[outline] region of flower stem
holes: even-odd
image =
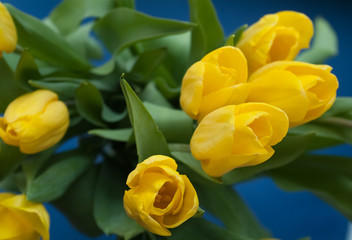
[[[347,119],[339,117],[327,117],[329,118],[324,118],[317,120],[317,121],[321,123],[325,123],[334,125],[344,127],[351,128],[352,130],[352,120]]]

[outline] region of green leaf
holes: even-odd
[[[251,238],[258,239],[267,237],[271,236],[268,233],[259,223],[247,206],[240,197],[234,190],[232,186],[226,186],[207,182],[207,184],[196,184],[195,187],[196,190],[203,208],[211,213],[222,221],[225,226],[225,228],[235,234]]]
[[[170,85],[175,87],[181,84],[182,79],[184,74],[189,66],[189,60],[191,44],[191,32],[189,31],[181,34],[172,35],[151,40],[146,41],[139,45],[144,51],[158,48],[162,47],[167,49],[167,53],[162,63],[170,71],[171,76],[175,80],[172,82],[176,85]],[[159,74],[154,74],[158,77],[162,77]]]
[[[53,202],[54,206],[58,208],[68,218],[75,228],[84,233],[92,237],[97,237],[102,233],[96,224],[92,209],[93,209],[93,205],[95,193],[95,188],[98,175],[98,170],[97,166],[91,166],[87,171],[74,182],[73,182],[62,196],[58,199]]]
[[[86,59],[79,55],[77,51],[67,43],[63,37],[41,21],[33,17],[18,10],[10,5],[6,5],[14,20],[16,26],[19,42],[18,42],[23,48],[27,48],[33,56],[56,66],[79,71],[86,71],[90,69],[91,65]]]
[[[126,187],[126,176],[115,167],[107,164],[104,164],[101,170],[97,184],[94,201],[94,209],[93,207],[94,216],[98,225],[103,231],[106,234],[116,234],[127,240],[130,239],[144,231],[144,229],[136,222],[126,215],[123,205],[123,197]]]
[[[145,102],[144,105],[153,118],[156,123],[158,127],[165,137],[168,143],[189,143],[193,133],[194,129],[193,124],[193,120],[186,114],[181,110],[173,109],[160,106],[151,103]]]
[[[18,147],[10,146],[4,143],[0,137],[0,166],[1,164],[0,171],[0,180],[2,180],[11,173],[18,167],[22,160],[26,159],[26,155],[20,152]]]
[[[156,86],[155,82],[151,82],[146,85],[141,94],[140,97],[143,102],[149,102],[156,105],[169,108],[172,108],[172,106],[166,99],[159,90]]]
[[[80,83],[74,81],[62,79],[56,79],[58,80],[52,79],[42,79],[40,80],[29,80],[28,83],[31,86],[35,88],[46,89],[56,92],[59,95],[60,99],[71,99],[75,94],[76,89],[80,86]]]
[[[352,97],[337,97],[334,103],[330,109],[325,113],[324,113],[323,117],[327,117],[336,116],[347,113],[352,112]]]
[[[330,141],[332,145],[336,145],[338,143],[348,143],[352,144],[352,128],[347,128],[337,124],[335,125],[327,122],[313,121],[315,122],[308,123],[291,129],[290,132],[291,134],[302,135],[312,133],[317,137],[316,141],[313,141],[309,148],[314,149],[325,147],[327,147],[324,139],[331,140],[334,141]],[[319,138],[321,142],[316,142]],[[330,119],[325,119],[328,120]]]
[[[161,133],[152,117],[138,97],[134,92],[124,78],[121,82],[121,86],[125,97],[130,120],[133,128],[136,142],[138,156],[140,162],[153,155],[157,155],[158,154],[170,156],[170,152],[166,141],[162,133]]]
[[[146,40],[180,33],[188,31],[194,26],[189,23],[152,17],[128,8],[120,7],[111,11],[102,18],[97,21],[94,27],[95,32],[111,52],[120,52],[121,50],[138,42]]]
[[[166,75],[162,77],[156,77],[154,80],[156,85],[162,94],[167,98],[172,98],[179,97],[181,89],[181,86],[173,87],[169,84],[171,77],[167,71],[166,73],[166,69],[164,67],[165,70],[162,70]],[[159,69],[163,69],[164,68],[159,68]],[[167,79],[169,79],[170,77],[170,80]]]
[[[119,7],[124,7],[135,8],[135,1],[133,0],[115,0],[115,4]]]
[[[245,24],[241,26],[235,30],[234,35],[233,42],[233,46],[236,46],[241,37],[243,33],[248,27],[248,26],[249,25]]]
[[[233,34],[229,36],[226,42],[226,46],[234,46],[234,42],[235,34]]]
[[[201,166],[200,162],[194,158],[190,152],[180,151],[172,151],[171,153],[173,157],[187,166],[203,178],[216,183],[222,183],[222,182],[221,178],[217,178],[211,177],[205,173]]]
[[[99,137],[115,141],[119,141],[126,142],[131,138],[133,132],[131,128],[123,128],[119,129],[94,129],[89,131],[88,134],[94,135]]]
[[[6,108],[10,103],[12,101],[19,96],[25,93],[25,91],[18,86],[14,80],[14,75],[12,71],[4,60],[5,59],[0,59],[0,73],[1,71],[0,78],[0,113],[4,113]]]
[[[237,233],[233,233],[215,224],[208,221],[203,218],[193,218],[188,220],[180,226],[174,229],[171,229],[172,233],[172,236],[166,238],[172,240],[188,239],[197,240],[205,240],[203,239],[212,240],[220,240],[218,239],[225,240],[258,240],[256,239],[250,238],[243,236]]]
[[[203,217],[203,216],[205,212],[202,208],[198,207],[197,211],[193,217]]]
[[[87,57],[85,58],[94,59],[101,59],[103,56],[103,50],[98,41],[93,37],[90,35],[93,25],[93,23],[86,23],[88,24],[81,25],[78,29],[71,33],[66,37],[66,39],[71,46],[81,55]]]
[[[167,48],[161,48],[159,49],[151,50],[143,52],[139,57],[131,70],[126,77],[131,78],[136,82],[141,83],[145,83],[149,81],[151,76],[155,69],[159,66],[161,62],[164,58],[167,52]]]
[[[2,59],[4,59],[4,60],[8,65],[12,72],[15,72],[17,66],[20,58],[21,56],[22,55],[12,53],[12,52],[10,53],[2,52]]]
[[[85,18],[92,17],[101,17],[105,15],[108,11],[114,7],[114,0],[64,0],[50,13],[49,19],[59,30],[63,35],[67,35],[72,32],[79,27],[81,23]]]
[[[310,62],[308,63],[320,64],[324,63],[326,60],[337,55],[338,53],[338,41],[337,36],[335,32],[329,23],[322,17],[317,17],[314,22],[315,28],[315,35],[313,39],[312,46],[306,51],[299,55],[296,59],[297,61]]]
[[[75,94],[76,106],[77,110],[80,114],[83,117],[88,121],[95,125],[103,127],[107,127],[101,116],[103,107],[103,100],[101,95],[98,89],[97,89],[91,84],[87,82],[84,82],[76,89]]]
[[[26,193],[27,197],[30,201],[41,202],[45,202],[54,200],[60,197],[66,191],[70,184],[80,176],[89,166],[92,162],[91,158],[83,155],[74,155],[62,159],[58,162],[51,166],[47,169],[40,175],[33,180],[29,182]]]
[[[37,174],[43,165],[50,159],[57,148],[58,145],[55,145],[55,146],[43,151],[36,154],[30,155],[21,165],[26,178],[27,184],[33,180],[37,175]]]
[[[192,63],[201,59],[204,55],[213,50],[224,45],[225,42],[224,35],[222,28],[213,5],[210,0],[189,0],[190,14],[190,18],[192,22],[198,25],[192,30],[191,59]]]
[[[40,78],[40,74],[38,70],[38,67],[33,57],[28,50],[24,49],[22,53],[14,74],[14,79],[19,87],[20,87],[27,91],[32,91],[33,89],[28,83],[29,78],[30,79],[36,79]]]
[[[77,89],[75,93],[76,105],[78,112],[88,121],[97,126],[106,127],[105,121],[108,122],[116,122],[120,120],[125,117],[126,113],[117,113],[113,111],[106,105],[105,105],[101,94],[99,90],[92,84],[88,82],[83,82]]]
[[[352,220],[352,204],[351,200],[352,196],[352,157],[325,156],[321,155],[304,155],[290,164],[278,169],[271,170],[269,174],[278,185],[285,190],[292,191],[297,191],[308,190],[320,197],[338,210],[350,220]]]
[[[273,156],[268,160],[258,165],[236,169],[227,174],[223,176],[223,180],[225,184],[231,184],[246,180],[264,172],[265,171],[281,167],[291,162],[297,158],[304,153],[309,142],[312,140],[313,134],[307,134],[309,135],[295,136],[286,136],[283,141],[274,147],[275,152]]]

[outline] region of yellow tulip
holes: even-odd
[[[43,240],[49,240],[49,216],[46,210],[42,204],[27,201],[25,195],[16,195],[9,193],[0,193],[0,240],[41,240],[41,236]]]
[[[207,114],[218,108],[226,105],[242,103],[246,98],[249,91],[247,80],[247,62],[242,52],[238,48],[227,46],[215,50],[206,55],[202,60],[197,62],[190,67],[184,76],[181,88],[180,104],[183,110],[191,117],[200,121]]]
[[[33,154],[49,148],[56,144],[65,134],[69,124],[69,114],[66,105],[62,102],[58,100],[58,96],[53,92],[48,90],[38,90],[19,97],[9,104],[4,114],[4,117],[0,117],[0,136],[5,143],[15,146],[19,146],[21,152],[28,154]]]
[[[308,47],[314,31],[312,21],[304,14],[292,11],[283,11],[275,14],[269,14],[264,16],[257,22],[244,31],[237,45],[243,52],[247,59],[249,72],[251,73],[262,66],[269,63],[280,60],[292,60],[296,57],[300,50]]]
[[[199,204],[197,195],[195,190],[188,178],[184,175],[180,175],[176,170],[177,166],[176,162],[170,157],[159,155],[155,155],[136,165],[138,166],[130,173],[127,180],[127,185],[132,189],[125,191],[124,200],[124,207],[127,215],[138,222],[144,228],[153,233],[164,236],[170,236],[171,234],[167,228],[175,228],[194,215],[197,211]]]
[[[231,105],[220,108],[207,115],[199,124],[192,137],[190,145],[192,154],[196,159],[200,161],[203,169],[208,175],[215,177],[220,177],[236,168],[257,165],[269,159],[274,153],[272,146],[280,142],[286,136],[288,129],[288,119],[286,114],[279,108],[263,103],[245,103],[237,105]]]
[[[285,111],[289,118],[290,123],[290,127],[292,127],[306,123],[319,117],[330,108],[335,100],[338,86],[338,81],[335,75],[331,73],[332,68],[327,65],[316,65],[307,63],[292,61],[277,61],[277,62],[269,64],[259,69],[250,76],[249,81],[251,85],[251,90],[248,97],[247,102],[264,102],[280,108]]]
[[[13,20],[6,7],[0,2],[0,58],[2,55],[2,51],[4,51],[8,53],[14,51],[17,43],[17,34],[15,26]]]

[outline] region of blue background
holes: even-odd
[[[292,240],[306,236],[311,236],[313,240],[344,240],[347,232],[348,221],[342,215],[319,199],[308,192],[289,193],[279,190],[270,179],[263,178],[253,181],[240,184],[235,187],[245,199],[262,223],[273,232],[274,236],[286,240]],[[326,63],[334,67],[333,72],[338,77],[340,84],[338,96],[351,96],[352,90],[351,78],[352,38],[352,1],[327,0],[283,1],[237,0],[213,0],[216,9],[226,35],[245,23],[252,24],[265,14],[285,10],[293,10],[303,12],[313,19],[317,16],[322,16],[328,20],[336,31],[339,37],[339,55]],[[154,16],[184,20],[188,20],[188,6],[186,0],[136,0],[137,9]],[[82,235],[74,229],[60,212],[48,205],[48,209],[51,216],[51,240],[85,240],[92,239]],[[11,3],[21,10],[41,18],[47,16],[51,9],[58,4],[60,0],[17,0],[15,1],[2,1]],[[325,152],[352,156],[351,146],[346,145],[326,150]],[[102,236],[94,239],[116,239],[116,237]]]

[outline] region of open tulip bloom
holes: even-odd
[[[79,231],[89,236],[116,235],[118,239],[190,239],[194,240],[215,239],[253,240],[274,239],[270,232],[259,223],[233,188],[235,184],[262,176],[268,177],[285,190],[303,190],[312,192],[352,220],[351,190],[352,158],[329,155],[315,155],[313,151],[352,142],[352,98],[336,96],[339,83],[331,67],[323,62],[337,53],[334,33],[329,23],[319,17],[314,24],[305,14],[292,11],[282,11],[265,15],[251,26],[239,28],[233,36],[225,37],[210,0],[189,0],[190,22],[179,21],[154,17],[135,10],[132,0],[81,1],[63,0],[44,21],[27,14],[8,4],[0,4],[0,240],[49,240],[49,217],[42,203],[50,203],[62,212]],[[112,54],[101,64],[92,65],[92,60],[101,59],[106,49]]]

